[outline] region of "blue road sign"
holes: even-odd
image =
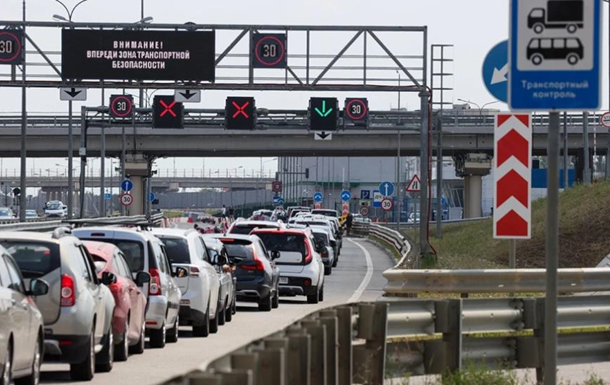
[[[352,196],[351,192],[347,190],[343,190],[341,194],[341,198],[343,202],[348,202],[351,200]]]
[[[155,200],[156,198],[156,196],[154,192],[151,192],[149,198],[151,202]]]
[[[512,0],[510,14],[510,35],[509,52],[510,62],[509,107],[514,110],[598,110],[601,100],[601,0],[573,1],[550,1]]]
[[[487,55],[483,64],[482,71],[483,81],[488,91],[497,99],[506,103],[508,99],[508,41],[503,41],[492,48]]]
[[[280,201],[281,199],[282,201],[282,197],[278,195],[277,195],[273,197],[273,202],[274,204],[278,204]]]
[[[392,195],[394,191],[394,186],[391,182],[385,181],[386,182],[382,182],[379,186],[379,190],[383,196],[387,197]]]
[[[380,208],[381,206],[381,202],[383,199],[383,194],[378,190],[373,190],[373,207],[376,208]]]
[[[371,191],[369,190],[361,190],[361,194],[360,199],[371,199]]]
[[[121,189],[125,192],[130,192],[133,188],[133,183],[131,180],[127,179],[126,179],[121,182]]]
[[[110,193],[106,193],[105,195],[105,199],[108,200],[112,199],[112,195]]]
[[[320,192],[316,192],[313,197],[314,201],[317,202],[322,202],[323,200],[323,194]]]

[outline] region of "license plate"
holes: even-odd
[[[280,277],[279,279],[279,283],[282,284],[288,284],[289,282],[289,281],[288,277]]]

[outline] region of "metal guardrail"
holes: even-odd
[[[30,220],[26,222],[21,222],[17,219],[0,221],[0,231],[50,231],[63,225],[72,225],[76,226],[89,225],[132,225],[136,226],[155,225],[161,225],[165,217],[161,213],[151,216],[150,220],[144,215],[133,216],[111,217],[88,218],[80,219],[40,219]]]
[[[412,375],[441,374],[459,370],[468,362],[496,369],[537,368],[537,379],[541,381],[543,372],[544,298],[500,298],[494,299],[468,299],[422,300],[391,302],[388,317],[388,332],[390,339],[387,349],[387,371],[399,377],[407,373]],[[560,297],[558,304],[559,350],[559,364],[606,362],[610,356],[610,344],[607,331],[598,330],[610,327],[610,296],[597,296]]]
[[[417,270],[389,269],[382,274],[389,281],[384,290],[386,294],[397,296],[418,293],[525,293],[546,292],[546,269],[497,269],[475,270]],[[563,293],[592,292],[610,291],[610,268],[570,268],[558,270],[558,281],[559,291]]]
[[[356,235],[371,236],[378,238],[390,244],[400,256],[400,259],[395,267],[402,266],[409,256],[411,249],[411,245],[403,235],[397,231],[378,224],[370,223],[354,223],[353,230]]]
[[[201,370],[194,371],[165,382],[166,385],[210,385],[214,384],[233,385],[318,385],[383,384],[385,373],[385,366],[388,305],[384,303],[360,303],[332,307],[312,313],[280,331],[249,343],[228,354],[203,365]]]

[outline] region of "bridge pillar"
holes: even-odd
[[[151,174],[150,161],[145,158],[142,154],[128,155],[125,161],[125,174],[133,182],[133,189],[130,191],[133,198],[133,203],[127,207],[127,215],[141,215],[146,214],[145,196],[147,195],[145,185],[146,178],[149,178]]]
[[[482,216],[482,177],[489,174],[492,166],[492,157],[486,154],[472,153],[455,155],[454,159],[456,166],[456,174],[464,178],[464,218],[476,218]]]

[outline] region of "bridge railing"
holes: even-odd
[[[75,227],[87,225],[164,225],[164,217],[162,213],[151,215],[150,219],[144,215],[130,216],[88,218],[80,219],[39,219],[29,220],[25,222],[21,222],[17,219],[5,220],[0,221],[0,231],[51,231],[61,226],[75,226]]]
[[[247,170],[238,168],[236,169],[200,169],[193,168],[189,169],[158,169],[155,177],[162,178],[205,178],[216,179],[227,178],[262,180],[266,181],[275,177],[275,171],[269,169],[265,170],[261,173],[260,169],[253,169]],[[57,168],[31,168],[26,170],[26,177],[45,178],[67,178],[68,173],[66,168],[59,167]],[[6,169],[0,169],[0,178],[19,178],[21,174],[20,169],[16,168],[8,168]],[[121,178],[121,173],[111,167],[104,172],[105,178]],[[98,169],[86,168],[86,178],[99,178],[101,174]],[[75,168],[75,174],[80,171]]]
[[[359,223],[355,222],[353,226],[353,230],[356,235],[367,236],[373,236],[389,244],[396,252],[400,257],[397,266],[403,266],[410,254],[412,249],[411,245],[408,241],[405,236],[397,231],[382,225],[371,223]]]

